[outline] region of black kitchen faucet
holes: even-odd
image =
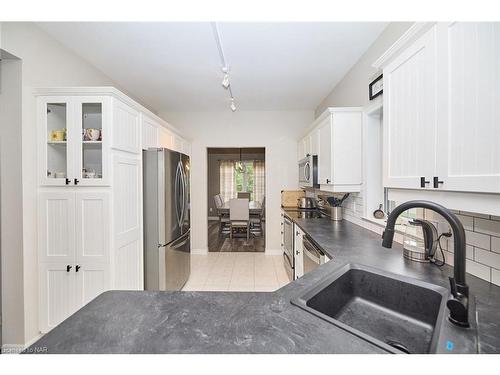
[[[404,203],[398,206],[392,211],[388,217],[387,224],[383,236],[382,246],[388,248],[392,247],[395,223],[400,214],[405,211],[412,208],[424,208],[429,209],[438,213],[446,219],[452,230],[454,238],[454,277],[449,277],[452,296],[447,302],[447,306],[450,311],[449,320],[456,325],[463,327],[469,327],[468,314],[468,310],[469,288],[465,280],[466,256],[466,251],[465,232],[462,224],[458,218],[448,209],[443,206],[433,202],[422,200],[412,200]]]

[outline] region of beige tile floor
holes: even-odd
[[[234,252],[215,252],[204,255],[191,255],[191,275],[183,290],[188,291],[273,291],[278,289],[289,282],[283,263],[283,256],[267,255],[263,253],[252,253],[246,252],[242,253]]]

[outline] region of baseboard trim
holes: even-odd
[[[202,248],[198,249],[191,249],[191,254],[196,255],[207,255],[208,253],[208,249],[206,248]]]
[[[266,255],[281,255],[283,254],[283,250],[281,249],[266,249],[265,252]]]

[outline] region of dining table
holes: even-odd
[[[260,214],[262,210],[262,205],[260,202],[256,201],[249,201],[249,213],[252,214]],[[229,201],[226,201],[219,209],[220,213],[223,214],[229,214],[230,210],[230,205]]]

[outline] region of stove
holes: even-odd
[[[310,209],[290,208],[283,208],[287,216],[288,216],[292,219],[303,219],[320,218],[324,218],[327,216],[320,212],[320,210],[316,209]]]

